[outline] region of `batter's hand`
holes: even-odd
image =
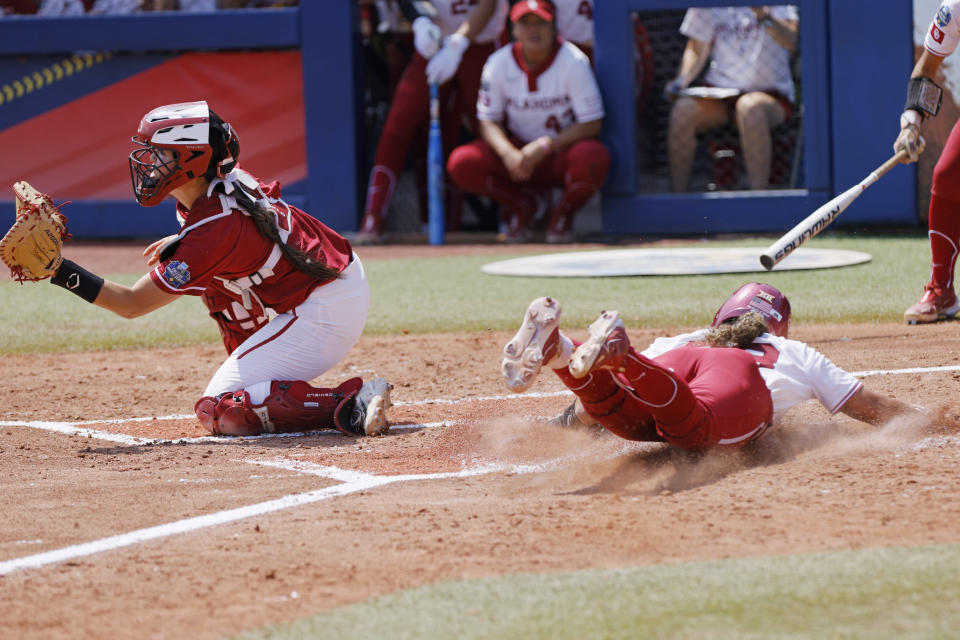
[[[900,120],[901,130],[894,144],[894,151],[898,153],[903,150],[906,150],[908,155],[904,162],[908,163],[915,162],[918,160],[925,147],[925,141],[920,134],[919,129],[921,118],[920,114],[916,111],[912,109],[907,109],[901,116]]]
[[[440,47],[442,36],[441,28],[429,18],[424,16],[420,16],[413,22],[412,27],[414,38],[414,45],[417,52],[425,59],[431,59]]]
[[[445,39],[442,47],[429,61],[426,68],[426,76],[429,84],[443,84],[452,78],[455,74],[465,51],[469,46],[470,42],[464,35],[455,33]]]

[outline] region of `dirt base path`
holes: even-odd
[[[395,381],[393,421],[402,425],[386,437],[362,440],[329,433],[283,438],[144,444],[119,442],[16,425],[0,427],[0,563],[299,494],[350,486],[350,491],[312,502],[0,576],[0,622],[12,638],[214,638],[439,580],[523,572],[552,571],[891,545],[957,542],[960,501],[957,409],[940,403],[956,396],[957,371],[902,373],[867,377],[871,388],[941,409],[934,425],[894,424],[878,431],[810,406],[799,408],[757,448],[732,454],[696,457],[669,451],[661,445],[629,443],[602,432],[561,430],[542,423],[571,401],[551,374],[542,376],[527,395],[509,396],[500,385],[497,368],[505,333],[367,337],[342,365],[318,382],[334,384],[346,376],[374,371]],[[222,357],[220,347],[5,358],[0,365],[2,379],[36,380],[27,388],[6,392],[0,422],[61,421],[108,433],[174,440],[205,435],[191,414],[193,402]],[[953,325],[798,327],[794,332],[850,371],[958,365]],[[367,488],[354,477],[330,478],[329,468],[381,479]],[[382,484],[382,477],[424,473],[424,478]],[[654,337],[649,331],[633,330],[637,343]]]
[[[361,440],[330,432],[283,438],[208,439],[192,415],[193,404],[223,357],[221,347],[8,357],[0,361],[0,379],[6,380],[0,419],[0,564],[31,558],[35,563],[0,576],[0,625],[6,638],[215,638],[439,580],[814,551],[960,541],[958,371],[928,369],[960,365],[955,323],[913,328],[897,325],[796,326],[792,332],[850,371],[888,371],[865,379],[871,388],[935,409],[928,424],[901,422],[876,430],[809,405],[799,408],[750,450],[698,457],[667,450],[663,445],[628,443],[604,432],[562,430],[543,423],[572,401],[552,374],[543,375],[526,395],[508,395],[499,381],[498,366],[506,332],[366,337],[340,366],[315,382],[331,386],[352,375],[384,375],[396,384],[390,436]],[[141,269],[140,247],[69,245],[67,255],[100,273]],[[363,258],[415,255],[422,246],[367,249]],[[656,336],[650,330],[630,329],[633,342],[644,345]],[[502,247],[444,247],[436,250],[502,252]],[[105,550],[71,549],[98,540]]]

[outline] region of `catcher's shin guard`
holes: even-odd
[[[356,404],[356,398],[363,384],[361,378],[352,378],[333,389],[315,387],[303,381],[272,381],[269,395],[261,405],[253,404],[248,393],[242,390],[213,397],[205,396],[196,403],[195,412],[201,423],[211,432],[218,435],[247,436],[264,433],[289,432],[332,428],[348,434],[365,435],[351,425],[351,416]]]

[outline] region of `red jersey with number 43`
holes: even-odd
[[[484,64],[477,106],[477,118],[481,120],[504,123],[509,132],[525,144],[546,134],[553,137],[576,122],[589,122],[602,119],[604,112],[601,95],[588,58],[580,49],[567,42],[558,42],[550,58],[535,69],[528,69],[521,55],[518,42],[505,46],[492,54]]]
[[[261,235],[251,217],[242,210],[235,208],[235,201],[222,193],[216,192],[208,196],[201,196],[189,211],[178,205],[178,216],[182,222],[179,238],[172,252],[165,251],[164,259],[150,272],[151,279],[160,289],[173,294],[201,295],[208,287],[239,302],[240,296],[224,287],[223,280],[231,281],[248,277],[268,263],[276,245]],[[339,272],[349,265],[353,249],[347,240],[304,211],[280,201],[280,185],[276,182],[265,184],[260,181],[260,187],[270,202],[281,234],[289,245],[296,246]],[[300,270],[282,254],[270,271],[274,273],[252,288],[265,306],[279,313],[287,312],[302,303],[316,287],[323,284]]]

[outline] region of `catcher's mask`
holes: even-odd
[[[760,283],[749,283],[742,286],[729,297],[718,310],[711,324],[714,327],[752,311],[759,312],[763,317],[771,333],[786,338],[788,334],[790,313],[791,309],[789,301],[784,294],[771,285]]]
[[[166,105],[152,110],[143,117],[132,140],[138,147],[129,155],[129,162],[134,193],[137,200],[142,206],[153,206],[160,203],[172,190],[198,177],[214,178],[225,176],[236,166],[239,154],[239,141],[234,129],[215,114],[204,101]]]

